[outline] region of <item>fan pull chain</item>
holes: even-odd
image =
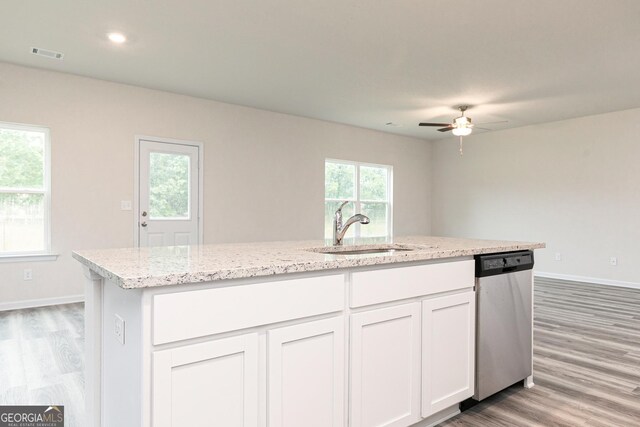
[[[463,152],[462,136],[460,136],[459,139],[459,152],[460,156],[463,156],[464,153]]]

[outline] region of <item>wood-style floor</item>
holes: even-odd
[[[441,425],[483,427],[545,426],[640,427],[640,290],[636,290],[546,279],[536,279],[535,289],[534,336],[534,377],[536,386],[529,391],[518,385],[499,393]],[[0,404],[64,404],[68,427],[83,426],[83,304],[70,304],[60,306],[0,312]]]
[[[640,290],[537,278],[535,282],[534,337],[534,388],[528,390],[520,386],[514,386],[492,397],[440,426],[506,426],[570,426],[625,427],[640,426]]]
[[[83,304],[67,304],[47,307],[0,312],[0,405],[64,405],[66,426],[77,427],[85,426],[82,421],[84,414],[84,359],[83,355],[84,329],[84,313]]]

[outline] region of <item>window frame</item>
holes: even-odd
[[[388,234],[385,236],[369,236],[363,237],[361,234],[361,225],[357,223],[353,225],[354,229],[354,235],[352,238],[356,240],[366,240],[385,239],[391,241],[393,238],[393,166],[389,165],[373,163],[354,161],[329,158],[325,158],[324,166],[325,186],[326,184],[326,164],[330,163],[355,166],[355,181],[356,189],[355,193],[356,199],[332,198],[327,198],[325,188],[324,203],[328,202],[338,202],[347,200],[354,203],[356,213],[361,212],[361,203],[385,203],[387,206],[387,228]],[[382,168],[387,170],[387,201],[385,202],[370,200],[361,200],[360,170],[361,166],[368,167]],[[326,230],[322,230],[326,240]]]
[[[7,194],[42,194],[44,199],[43,202],[43,224],[44,228],[43,239],[43,244],[44,248],[42,250],[20,251],[0,251],[0,262],[5,261],[40,261],[53,260],[58,256],[51,253],[51,144],[50,129],[43,126],[5,122],[0,122],[0,128],[5,129],[22,131],[39,132],[44,134],[44,148],[43,183],[42,190],[0,187],[0,193]]]

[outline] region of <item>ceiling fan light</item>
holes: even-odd
[[[472,130],[470,127],[457,127],[452,129],[452,133],[456,136],[467,136],[471,134]]]
[[[127,39],[125,35],[121,33],[112,32],[112,33],[107,34],[108,39],[112,42],[118,44],[123,44]]]
[[[470,125],[470,121],[471,122],[469,118],[465,116],[461,116],[454,119],[455,124],[459,127],[464,127]]]

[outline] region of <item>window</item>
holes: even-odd
[[[392,237],[392,166],[360,163],[328,159],[325,163],[325,239],[332,239],[334,213],[343,201],[350,201],[343,209],[343,216],[345,220],[356,213],[362,213],[370,218],[370,223],[366,225],[354,224],[345,235],[345,239],[361,239],[373,241],[383,241]]]
[[[185,154],[154,152],[149,152],[149,219],[178,220],[182,219],[187,220],[191,219],[190,210],[190,156]]]
[[[49,130],[45,128],[4,123],[0,123],[0,256],[49,253],[50,247],[49,228],[50,194],[49,145]]]

